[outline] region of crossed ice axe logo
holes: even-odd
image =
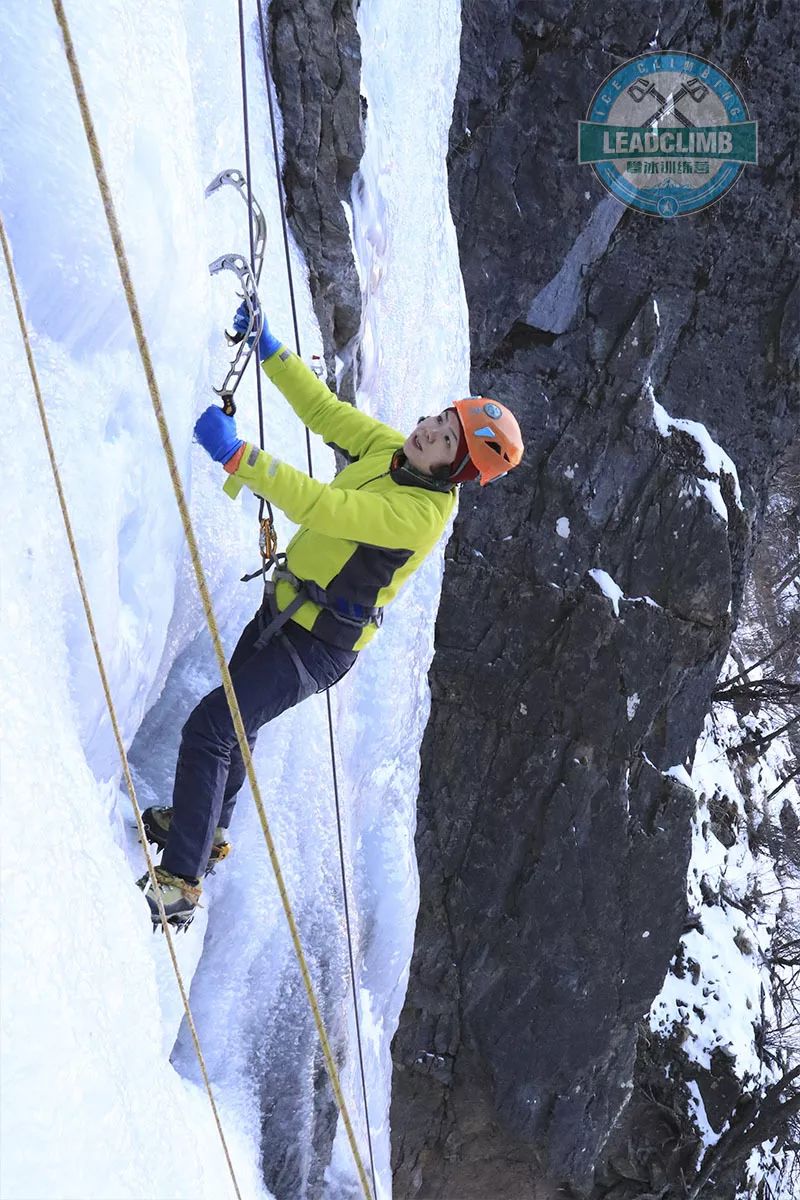
[[[641,103],[647,96],[652,95],[660,107],[642,123],[642,128],[656,124],[671,114],[686,128],[694,128],[696,124],[677,108],[678,102],[688,95],[696,104],[701,102],[709,92],[709,88],[698,79],[690,77],[674,92],[665,97],[648,78],[644,77],[634,82],[627,90],[636,104]]]

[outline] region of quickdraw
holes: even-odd
[[[271,518],[262,518],[260,523],[259,540],[259,547],[265,570],[274,561],[277,554],[278,544],[278,538]]]
[[[266,517],[262,516],[259,523],[259,549],[262,561],[261,567],[257,570],[246,574],[241,577],[241,582],[248,582],[261,576],[266,584],[268,571],[271,566],[284,556],[278,554],[278,538],[275,530],[272,516],[270,510],[270,516]]]

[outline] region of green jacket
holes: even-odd
[[[287,546],[287,567],[300,580],[311,581],[326,590],[329,599],[339,599],[368,608],[385,607],[438,542],[455,506],[455,488],[413,472],[397,454],[405,440],[404,435],[338,399],[297,356],[282,347],[262,364],[266,373],[308,427],[354,460],[329,483],[320,482],[247,443],[237,469],[224,486],[228,495],[237,496],[243,484],[278,507],[300,528]],[[361,650],[375,634],[374,622],[360,628],[337,618],[331,610],[310,600],[301,605],[292,619],[324,640],[346,649]],[[279,581],[276,588],[276,603],[282,611],[297,594],[289,582]]]

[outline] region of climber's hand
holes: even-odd
[[[276,352],[282,343],[271,334],[266,317],[262,315],[262,328],[258,345],[258,355],[261,362]],[[233,320],[233,329],[239,333],[246,333],[249,325],[249,315],[246,303],[244,301],[237,310]]]
[[[216,406],[211,406],[202,413],[194,426],[194,438],[203,447],[213,460],[225,464],[244,444],[243,440],[237,437],[235,419],[225,414],[222,409]]]

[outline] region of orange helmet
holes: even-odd
[[[520,429],[516,419],[509,409],[493,400],[483,397],[471,397],[455,401],[452,406],[456,412],[462,427],[470,459],[479,474],[482,487],[505,474],[520,463],[524,448]],[[460,467],[454,463],[452,475],[457,474]]]

